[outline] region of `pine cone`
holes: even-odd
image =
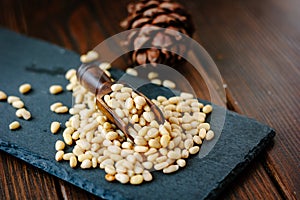
[[[141,28],[133,31],[129,36],[126,43],[129,49],[134,49],[130,56],[131,56],[133,63],[140,65],[150,63],[154,65],[157,63],[165,64],[169,66],[174,66],[177,62],[182,60],[182,57],[172,52],[178,50],[182,56],[186,52],[187,46],[181,35],[175,32],[176,31],[187,35],[191,37],[194,31],[194,27],[190,16],[183,7],[183,6],[177,3],[165,0],[149,0],[151,1],[142,0],[138,2],[129,4],[127,8],[130,15],[125,20],[121,22],[121,26],[126,29],[130,29]],[[145,48],[146,47],[152,47],[150,48]]]

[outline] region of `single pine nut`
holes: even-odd
[[[67,113],[68,111],[68,107],[66,106],[63,106],[59,107],[55,109],[55,113],[62,114],[63,113]]]
[[[103,70],[107,70],[111,68],[111,64],[106,62],[102,62],[104,63],[99,64],[99,68]]]
[[[115,175],[116,174],[116,170],[115,170],[114,166],[110,165],[105,166],[105,169],[104,169],[107,174]]]
[[[63,91],[63,87],[60,85],[52,85],[51,87],[50,85],[49,92],[52,94],[58,94],[62,92]]]
[[[209,130],[206,134],[205,139],[208,140],[208,141],[213,139],[214,137],[214,132],[211,130]]]
[[[15,121],[10,124],[9,125],[9,129],[11,130],[15,130],[19,128],[20,128],[20,123],[17,121]]]
[[[193,99],[194,98],[193,94],[184,92],[183,91],[180,95],[180,97],[181,97],[186,100],[189,99]]]
[[[178,170],[179,168],[179,166],[177,165],[171,165],[168,167],[163,169],[163,173],[172,173]]]
[[[211,112],[212,112],[213,108],[211,105],[205,105],[202,109],[203,113],[207,114]]]
[[[22,84],[19,88],[19,92],[23,94],[28,93],[31,89],[31,85],[27,83],[26,84]]]
[[[176,87],[176,84],[173,82],[169,80],[164,80],[162,84],[165,88],[166,87],[173,89]]]
[[[18,108],[19,109],[24,107],[24,105],[23,101],[19,100],[12,102],[12,106],[15,108]]]
[[[117,92],[115,91],[119,91],[125,86],[122,84],[113,84],[111,87],[112,91]]]
[[[135,175],[130,178],[130,183],[134,185],[137,185],[142,183],[143,181],[143,176],[141,175]]]
[[[64,155],[64,151],[60,150],[61,151],[57,151],[55,155],[55,160],[57,161],[61,161],[62,160]]]
[[[168,135],[163,135],[160,140],[160,143],[163,148],[167,147],[169,144],[171,137]]]
[[[137,106],[141,106],[141,107],[145,105],[146,103],[146,102],[145,98],[140,96],[136,96],[134,99],[134,101]]]
[[[70,160],[71,157],[75,155],[72,153],[67,153],[63,155],[63,160]]]
[[[0,91],[0,101],[5,100],[7,99],[7,95],[2,91]]]
[[[155,171],[156,170],[161,170],[168,166],[170,164],[167,162],[164,162],[156,164],[154,166]]]
[[[131,75],[134,76],[138,76],[138,73],[135,69],[131,68],[127,68],[126,71],[126,73]]]
[[[158,73],[154,72],[149,72],[148,75],[148,79],[152,80],[153,79],[157,78],[158,77]]]
[[[206,129],[205,128],[201,128],[199,132],[199,136],[202,140],[203,139],[206,137]]]
[[[88,51],[90,52],[86,52],[88,53],[84,55],[81,55],[80,60],[82,63],[88,63],[93,61],[97,59],[99,55],[98,54],[96,51]]]
[[[56,141],[55,145],[55,149],[58,151],[63,150],[65,147],[65,143],[63,141],[59,140],[57,141]]]
[[[151,83],[158,85],[161,85],[162,83],[163,82],[159,79],[153,79],[152,78]]]
[[[185,167],[186,165],[186,161],[183,159],[178,159],[176,162],[179,167]]]
[[[194,154],[198,153],[200,149],[199,146],[194,146],[190,148],[189,151],[190,154]]]
[[[83,161],[80,166],[82,169],[87,169],[92,167],[92,163],[91,160],[87,159]]]
[[[147,181],[151,181],[153,179],[152,175],[148,170],[144,170],[142,174],[144,180]]]
[[[106,180],[110,182],[114,181],[116,179],[114,175],[108,174],[106,174],[105,177]]]
[[[146,146],[135,146],[134,149],[134,151],[141,153],[143,152],[143,153],[147,151],[149,148]]]
[[[51,128],[50,126],[51,133],[55,134],[56,133],[57,133],[60,128],[60,123],[56,121],[55,121],[51,123]]]
[[[201,123],[198,128],[201,130],[203,127],[207,132],[210,128],[210,124],[208,123]]]
[[[120,173],[119,175],[119,173],[115,175],[116,181],[117,179],[120,183],[125,184],[129,182],[129,176],[126,174],[122,174]]]
[[[69,163],[71,168],[75,168],[77,165],[77,160],[76,156],[71,156]]]
[[[76,75],[76,70],[74,69],[70,69],[66,72],[65,77],[68,81],[69,80],[74,76]]]

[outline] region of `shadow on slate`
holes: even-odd
[[[48,89],[50,85],[55,84],[67,85],[67,81],[64,77],[65,72],[71,68],[77,68],[80,64],[78,55],[62,48],[39,40],[29,38],[7,30],[0,28],[0,89],[11,95],[20,96],[34,117],[29,121],[18,119],[15,115],[15,109],[6,102],[0,102],[0,111],[2,115],[0,122],[0,149],[13,155],[49,173],[96,195],[106,199],[214,199],[224,188],[267,144],[274,137],[275,132],[270,128],[253,120],[226,110],[225,123],[223,129],[218,126],[218,118],[210,122],[213,130],[222,134],[211,152],[205,157],[201,159],[196,155],[189,158],[186,167],[173,174],[166,175],[161,172],[153,172],[154,180],[149,183],[144,183],[138,186],[124,185],[117,183],[109,183],[104,178],[105,174],[103,170],[97,169],[85,170],[69,168],[69,162],[56,162],[54,144],[57,139],[62,139],[62,133],[54,135],[49,131],[49,125],[53,120],[64,122],[68,119],[69,115],[58,115],[49,111],[49,106],[59,100],[68,106],[72,105],[71,92],[65,92],[55,96],[49,94]],[[164,88],[148,84],[139,89],[152,99],[158,95],[172,96],[172,92]],[[26,95],[21,95],[18,91],[18,86],[26,82],[32,83],[33,91]],[[10,131],[7,126],[14,120],[20,121],[22,127],[15,131]],[[120,77],[123,73],[117,70],[111,70],[113,76]],[[222,107],[214,106],[214,112],[224,111]]]

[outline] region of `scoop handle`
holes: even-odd
[[[110,86],[112,83],[112,82],[109,76],[102,70],[101,70],[97,64],[93,64],[89,63],[88,65],[84,64],[81,65],[77,72],[77,78],[80,84],[90,91],[91,92],[96,95],[101,92],[101,93],[105,93],[105,85],[109,84]]]

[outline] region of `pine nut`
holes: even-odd
[[[114,175],[108,174],[106,174],[105,177],[106,180],[110,182],[114,181],[116,179]]]
[[[208,123],[201,123],[198,128],[201,130],[203,127],[206,131],[210,130],[210,124]]]
[[[63,155],[63,160],[70,160],[71,157],[75,155],[72,153],[67,153]]]
[[[163,148],[167,147],[169,144],[171,137],[168,135],[163,135],[160,140],[160,143]]]
[[[63,87],[60,85],[53,85],[49,87],[49,92],[52,94],[58,94],[62,92],[63,91]]]
[[[163,82],[159,79],[153,79],[152,78],[151,83],[158,85],[161,85],[162,83]]]
[[[69,80],[74,76],[76,75],[76,70],[74,69],[70,69],[66,72],[65,77],[68,81]]]
[[[24,105],[23,101],[19,100],[12,102],[12,106],[15,108],[18,108],[19,109],[24,107]]]
[[[141,175],[135,175],[130,178],[130,183],[134,185],[137,185],[142,183],[143,181],[143,176]]]
[[[155,171],[156,170],[161,170],[168,166],[169,165],[168,162],[164,162],[156,164],[154,166]]]
[[[206,134],[205,139],[208,140],[208,141],[213,139],[214,137],[214,132],[211,130],[209,130]]]
[[[199,146],[194,146],[190,148],[189,151],[190,154],[194,154],[198,153],[200,149]]]
[[[5,94],[3,91],[0,91],[0,101],[6,100],[7,98],[6,92]]]
[[[183,159],[178,159],[176,162],[176,164],[180,167],[185,167],[186,165],[186,161]]]
[[[55,113],[62,114],[63,113],[67,113],[68,111],[68,107],[64,106],[60,106],[62,107],[59,107],[55,109]]]
[[[19,128],[20,128],[20,123],[17,121],[15,121],[9,124],[9,129],[11,130],[15,130]]]
[[[129,176],[126,174],[119,174],[119,173],[115,175],[116,181],[117,179],[120,183],[125,184],[129,182]]]
[[[134,76],[138,76],[138,73],[135,69],[131,68],[127,68],[126,71],[126,73],[131,75]]]
[[[55,145],[55,149],[58,151],[63,150],[65,147],[65,143],[63,141],[59,140],[57,141],[56,141]]]
[[[104,62],[100,64],[99,67],[99,68],[103,70],[107,70],[111,68],[111,64],[106,62]]]
[[[87,159],[83,161],[80,166],[82,169],[87,169],[92,167],[92,163],[91,160]]]
[[[75,168],[77,165],[77,161],[76,156],[71,156],[69,163],[69,164],[71,168]]]
[[[55,160],[57,161],[61,161],[62,160],[64,155],[64,151],[60,150],[61,151],[57,151],[55,155]]]
[[[51,123],[51,128],[50,126],[51,133],[55,134],[56,133],[57,133],[60,128],[60,123],[56,121],[55,121]]]
[[[168,167],[163,169],[163,173],[172,173],[178,170],[179,168],[179,166],[177,165],[171,165]]]
[[[165,88],[166,87],[173,89],[176,87],[176,84],[173,82],[169,80],[164,80],[162,84]]]
[[[93,61],[97,59],[99,55],[98,54],[96,51],[90,51],[88,52],[86,53],[88,54],[82,55],[80,57],[80,61],[83,63],[88,63]]]
[[[20,118],[21,117],[26,120],[29,120],[31,117],[31,113],[24,108],[20,108],[22,109],[18,109],[16,112],[16,116]]]
[[[153,179],[152,175],[148,170],[144,170],[142,174],[144,180],[147,181],[151,181]]]
[[[146,146],[135,146],[134,149],[134,151],[141,153],[143,152],[143,153],[147,151],[148,149],[148,147]]]
[[[115,170],[114,166],[110,165],[105,166],[105,169],[104,169],[107,174],[115,175],[116,174],[116,170]]]
[[[213,111],[211,110],[213,109],[211,105],[205,105],[202,109],[203,113],[207,114]]]
[[[27,83],[24,84],[23,84],[19,87],[19,91],[20,93],[24,94],[28,93],[31,89],[31,85]]]
[[[190,99],[194,98],[193,94],[184,92],[183,91],[180,95],[180,97],[181,97],[186,100],[189,99]]]

